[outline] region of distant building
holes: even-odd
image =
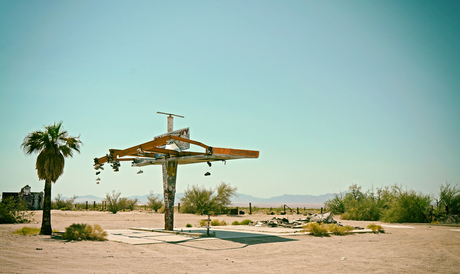
[[[43,209],[43,192],[31,192],[31,188],[28,184],[22,188],[20,192],[2,192],[2,202],[6,199],[11,197],[24,200],[27,204],[30,210],[38,210]]]

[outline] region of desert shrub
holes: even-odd
[[[324,224],[319,224],[315,222],[311,222],[306,224],[303,226],[302,232],[309,232],[315,236],[319,236],[323,237],[324,236],[328,237],[329,235],[327,226]]]
[[[406,222],[419,223],[430,222],[431,198],[429,195],[424,195],[421,193],[416,192],[412,190],[402,190],[400,187],[394,186],[395,195],[393,200],[387,209],[385,210],[381,219],[386,222],[396,222],[401,223]]]
[[[203,219],[201,221],[200,219],[199,226],[202,227],[207,226],[208,221]]]
[[[333,214],[340,215],[338,214],[343,214],[345,211],[345,205],[344,200],[343,193],[339,193],[341,194],[335,194],[333,198],[325,202],[325,206],[331,210]]]
[[[384,233],[384,230],[381,225],[378,225],[373,223],[371,224],[370,224],[365,228],[370,229],[375,233],[377,232]]]
[[[211,226],[226,226],[227,224],[223,219],[222,221],[216,220],[212,220],[211,222]]]
[[[236,220],[234,221],[233,221],[231,225],[240,225],[240,223]]]
[[[186,227],[192,227],[192,225],[188,223],[187,222]]]
[[[118,210],[126,211],[130,211],[134,210],[138,202],[138,200],[137,198],[133,199],[129,199],[125,197],[121,197],[123,198],[119,198],[117,204],[118,202]]]
[[[79,241],[83,240],[104,241],[108,239],[106,237],[108,232],[104,231],[97,223],[93,226],[86,224],[75,224],[75,223],[66,228],[66,230],[61,237],[66,240],[74,240]]]
[[[230,197],[235,196],[236,194],[236,188],[232,188],[229,184],[222,182],[214,189],[208,189],[203,186],[194,185],[190,187],[189,185],[184,193],[184,195],[181,199],[181,211],[184,213],[192,213],[204,215],[224,213],[226,211],[226,207],[231,204]]]
[[[13,234],[17,234],[25,236],[28,235],[39,235],[40,231],[40,228],[24,227],[22,228],[17,230],[13,232]]]
[[[119,205],[119,198],[121,194],[120,192],[115,192],[115,190],[113,190],[111,195],[107,193],[106,195],[106,199],[105,199],[107,206],[107,210],[115,214],[116,213],[120,210]]]
[[[240,225],[247,225],[253,221],[250,221],[252,220],[246,219],[242,221],[241,220]]]
[[[342,236],[349,234],[349,232],[353,230],[353,227],[349,226],[341,226],[334,224],[327,225],[328,232],[329,230],[332,234]]]
[[[161,198],[157,195],[154,195],[152,190],[150,193],[147,197],[148,201],[147,205],[148,207],[156,212],[158,212],[158,210],[162,208],[163,204],[163,202]]]
[[[439,217],[444,220],[450,218],[454,220],[455,216],[449,216],[450,215],[460,215],[460,189],[456,186],[452,186],[446,182],[446,184],[441,186],[440,189],[439,198],[436,212]]]
[[[25,200],[18,198],[11,197],[3,199],[0,203],[0,224],[7,223],[29,223],[33,217],[35,213],[31,211],[28,211],[28,206]]]
[[[402,187],[395,185],[396,186],[377,188],[376,192],[372,189],[362,193],[361,187],[353,183],[345,195],[337,194],[325,203],[327,207],[331,209],[334,214],[342,214],[342,219],[347,220],[359,220],[376,221],[381,220],[389,222],[425,222],[429,221],[431,213],[431,206],[430,208],[431,199],[428,195],[424,195],[411,190],[403,190]]]
[[[52,203],[52,209],[55,209],[68,210],[72,209],[74,201],[78,197],[74,195],[73,197],[68,199],[64,199],[62,198],[62,194],[57,194],[57,195]]]

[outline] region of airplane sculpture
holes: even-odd
[[[156,113],[168,115],[168,133],[156,137],[151,141],[147,142],[124,149],[109,149],[110,153],[105,156],[94,159],[94,168],[97,170],[103,169],[104,163],[109,163],[115,171],[119,171],[120,161],[131,161],[133,166],[137,167],[149,165],[162,165],[165,212],[165,230],[173,230],[174,226],[174,203],[176,188],[177,166],[183,164],[189,164],[206,162],[209,166],[214,161],[225,161],[234,159],[255,158],[259,158],[259,151],[227,148],[213,147],[209,146],[197,141],[190,139],[190,129],[186,128],[174,131],[173,128],[173,116],[184,118],[185,117],[169,113],[158,112]],[[184,151],[190,148],[190,143],[203,148],[205,152],[200,152]]]

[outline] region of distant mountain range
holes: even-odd
[[[290,205],[297,204],[322,204],[326,201],[334,197],[335,194],[330,193],[321,195],[296,195],[286,194],[269,198],[263,198],[255,197],[251,195],[241,194],[243,193],[237,193],[238,196],[232,198],[232,203],[235,205],[241,205],[250,203],[254,206],[257,206],[259,204],[267,205],[271,204],[275,205],[284,204]],[[80,196],[75,199],[75,203],[83,203],[87,201],[91,203],[95,201],[99,203],[106,198],[104,197],[98,197],[91,195],[86,195],[84,196]],[[138,195],[126,197],[129,199],[133,199],[137,198],[140,204],[144,204],[148,202],[147,195],[138,196]],[[176,204],[183,197],[183,193],[176,193]],[[162,194],[154,194],[162,197]],[[68,197],[61,197],[68,200]]]

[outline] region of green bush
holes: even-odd
[[[429,195],[424,195],[421,193],[416,192],[412,190],[403,190],[399,187],[394,187],[395,193],[394,199],[387,209],[383,214],[381,220],[385,222],[391,222],[404,223],[402,222],[421,223],[430,222],[431,198]]]
[[[114,214],[118,212],[120,210],[119,205],[119,198],[121,194],[120,192],[115,192],[115,190],[113,190],[111,195],[107,193],[106,195],[106,199],[105,199],[107,206],[107,210],[113,213]]]
[[[231,225],[240,225],[240,223],[236,220],[234,221],[233,221]]]
[[[446,181],[446,184],[441,186],[440,189],[439,199],[438,206],[438,212],[444,215],[459,215],[460,213],[460,189],[456,186],[452,186],[448,183]]]
[[[152,190],[150,193],[147,197],[148,201],[147,205],[148,207],[156,212],[163,207],[163,202],[161,198],[157,195],[154,195]]]
[[[235,196],[236,194],[236,188],[233,188],[228,184],[221,182],[216,188],[215,190],[207,189],[203,186],[199,186],[195,185],[191,186],[192,187],[188,186],[184,193],[184,195],[181,199],[181,211],[184,213],[191,213],[203,215],[218,214],[226,212],[227,206],[231,204],[230,197]]]
[[[65,201],[62,197],[62,194],[57,194],[57,195],[51,205],[52,209],[55,209],[68,210],[72,209],[74,201],[78,197],[74,195],[73,197],[69,199],[65,199]]]
[[[374,192],[374,190],[369,190],[363,193],[360,186],[354,184],[349,187],[349,191],[344,195],[340,194],[336,194],[334,198],[328,200],[325,204],[335,214],[342,214],[342,219],[347,220],[357,220],[376,221],[381,220],[389,222],[426,222],[430,221],[431,207],[431,199],[428,195],[424,195],[411,190],[403,190],[401,186],[396,186],[379,188]]]
[[[100,226],[96,224],[93,226],[86,224],[75,224],[75,223],[66,228],[66,230],[61,237],[66,240],[74,240],[79,241],[84,240],[103,241],[107,240],[106,235],[107,237],[107,232],[103,230]]]
[[[222,221],[216,220],[212,220],[211,222],[211,226],[226,226],[227,224],[223,219]]]
[[[188,223],[187,222],[186,227],[192,227],[192,225]]]
[[[23,200],[19,198],[10,197],[5,199],[0,202],[0,224],[9,223],[29,223],[33,217],[35,213],[31,211],[28,211],[28,207],[27,203]]]
[[[250,221],[252,220],[246,219],[242,221],[241,220],[240,225],[247,225],[253,221]]]

